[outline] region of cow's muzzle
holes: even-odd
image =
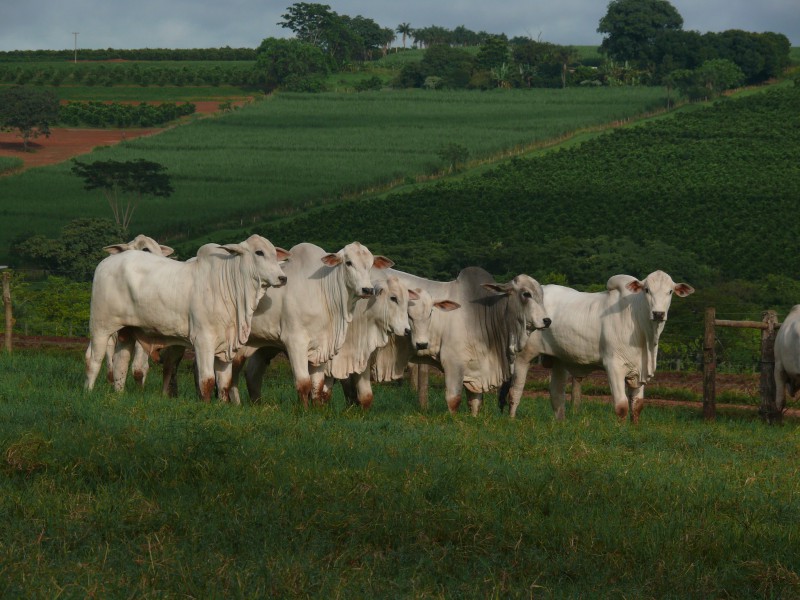
[[[374,288],[370,287],[362,287],[360,297],[362,298],[366,298],[370,297],[374,295]]]
[[[666,320],[666,313],[662,311],[653,311],[652,314],[652,320],[658,322],[662,322]]]
[[[424,350],[428,349],[428,345],[430,345],[426,342],[419,342],[415,344],[416,350]]]

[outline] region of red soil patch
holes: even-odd
[[[23,152],[23,143],[17,132],[0,132],[0,156],[16,157],[23,160],[22,171],[29,168],[59,163],[89,152],[96,147],[113,145],[122,141],[163,132],[165,128],[125,129],[106,128],[100,129],[52,128],[50,138],[41,137],[28,141],[29,152]],[[220,101],[194,102],[197,114],[206,115],[218,112]],[[234,102],[234,105],[240,105],[244,102]]]

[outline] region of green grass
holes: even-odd
[[[439,171],[445,166],[438,153],[445,143],[454,142],[467,148],[472,159],[494,156],[572,131],[628,117],[662,104],[662,90],[654,88],[604,88],[494,92],[380,92],[356,94],[280,94],[224,116],[200,120],[153,137],[134,140],[81,157],[83,161],[148,159],[166,165],[176,191],[171,198],[152,201],[135,216],[132,231],[160,237],[167,233],[196,237],[230,226],[256,223],[279,212],[345,198],[367,189],[378,189]],[[38,233],[53,236],[72,218],[110,215],[102,195],[84,192],[80,181],[69,173],[70,163],[55,166],[35,169],[0,180],[4,226],[0,234],[0,261],[8,259],[8,244],[14,236]],[[275,240],[288,247],[303,240]]]
[[[545,400],[523,401],[518,419],[512,422],[486,406],[478,418],[446,415],[440,391],[433,389],[431,410],[421,413],[406,387],[380,387],[371,413],[346,408],[338,394],[329,408],[300,410],[285,372],[270,380],[266,403],[256,406],[203,405],[188,397],[166,400],[151,392],[114,395],[102,385],[91,396],[81,392],[81,354],[18,352],[0,360],[0,597],[299,597],[507,598],[644,597],[648,598],[795,597],[800,593],[800,542],[792,525],[800,519],[797,422],[771,428],[752,418],[724,418],[704,424],[696,410],[647,408],[639,428],[617,423],[609,406],[589,403],[562,423],[555,423]]]
[[[54,90],[61,101],[104,101],[127,102],[187,102],[220,100],[239,97],[248,97],[253,95],[253,91],[231,86],[220,86],[216,87],[202,86],[159,86],[154,85],[145,87],[139,86],[62,86]]]
[[[6,157],[0,156],[0,174],[8,172],[13,171],[23,166],[23,162],[22,159],[14,157]]]

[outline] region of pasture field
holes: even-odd
[[[165,165],[176,191],[170,198],[147,201],[134,218],[133,230],[160,237],[181,235],[195,237],[235,225],[256,224],[277,213],[307,207],[440,172],[447,163],[438,155],[446,144],[454,143],[467,149],[472,160],[487,159],[578,130],[630,117],[664,105],[663,90],[650,87],[512,91],[499,93],[402,91],[355,94],[279,94],[217,118],[198,120],[151,137],[127,141],[110,148],[100,148],[80,159],[86,161],[147,159]],[[10,240],[37,234],[55,236],[72,218],[109,216],[103,196],[85,192],[79,179],[71,174],[69,163],[54,166],[34,169],[0,179],[4,226],[0,234],[0,261],[7,261]],[[274,240],[289,247],[302,239]]]
[[[10,157],[0,157],[0,174],[1,174],[7,171],[11,171],[18,168],[22,165],[22,160],[18,158]]]
[[[795,525],[800,517],[800,429],[796,421],[769,428],[755,418],[724,418],[704,423],[696,411],[648,407],[638,428],[617,422],[609,406],[589,403],[562,423],[553,422],[547,401],[526,399],[515,422],[499,415],[489,401],[477,418],[447,415],[440,391],[433,389],[429,411],[421,411],[406,386],[381,386],[372,412],[345,407],[338,393],[329,407],[300,410],[287,373],[278,371],[270,382],[264,404],[237,407],[197,402],[186,389],[178,399],[163,399],[151,389],[117,395],[102,385],[92,394],[82,393],[82,352],[20,351],[0,358],[0,597],[240,597],[567,598],[588,597],[685,598],[787,598],[800,596],[800,542]]]

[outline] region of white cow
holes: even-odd
[[[786,393],[791,397],[795,396],[800,386],[800,304],[793,306],[779,329],[775,339],[774,352],[775,364],[774,371],[775,389],[776,393],[775,404],[778,411],[783,411]]]
[[[550,386],[551,403],[557,420],[564,419],[565,386],[568,373],[576,377],[583,377],[592,371],[602,369],[606,370],[617,416],[623,419],[630,415],[633,422],[637,422],[644,403],[644,386],[655,374],[659,339],[666,323],[673,294],[684,297],[695,291],[687,283],[675,283],[670,276],[662,271],[655,271],[642,281],[628,275],[615,275],[608,280],[606,292],[586,293],[558,285],[544,285],[544,306],[553,323],[550,328],[531,335],[523,351],[517,355],[509,392],[510,415],[514,417],[521,397],[530,363],[535,357],[542,355],[552,360],[552,372]],[[500,395],[500,406],[504,406],[504,389]]]
[[[137,250],[167,257],[174,253],[173,248],[165,245],[161,245],[153,239],[140,233],[134,239],[127,243],[119,243],[106,246],[102,249],[112,255],[131,250]],[[149,368],[148,354],[140,343],[136,343],[134,351],[133,364],[133,372],[134,380],[143,387]],[[107,379],[111,384],[114,380],[113,369],[113,357],[118,335],[114,334],[110,339],[106,354]]]
[[[390,271],[411,289],[419,288],[427,291],[432,298],[444,298],[461,305],[458,310],[435,310],[431,317],[427,350],[420,348],[411,356],[410,345],[402,347],[402,339],[379,350],[376,356],[375,371],[379,380],[397,378],[406,368],[408,361],[433,365],[444,371],[447,406],[452,413],[456,413],[461,403],[462,387],[466,389],[472,415],[477,414],[482,400],[482,394],[499,386],[509,377],[515,354],[522,349],[531,331],[548,327],[551,321],[542,304],[542,289],[537,281],[522,273],[506,284],[496,284],[490,274],[479,267],[470,267],[461,271],[455,281],[436,282],[398,271]]]
[[[328,253],[314,244],[302,243],[291,248],[292,257],[283,268],[290,280],[284,288],[269,290],[259,304],[252,321],[252,331],[246,347],[240,350],[234,370],[234,381],[243,363],[260,348],[265,348],[259,355],[259,359],[249,361],[247,367],[248,390],[251,400],[259,399],[261,379],[270,357],[281,351],[288,354],[299,398],[305,407],[312,398],[316,403],[323,400],[322,390],[326,364],[342,347],[358,301],[373,295],[373,284],[370,278],[371,269],[386,269],[394,263],[384,256],[373,256],[367,247],[354,241],[336,253]]]
[[[207,244],[200,249],[194,261],[180,262],[142,252],[124,252],[107,257],[96,268],[92,287],[90,321],[91,343],[86,356],[86,390],[93,388],[110,335],[124,330],[119,343],[132,345],[134,339],[160,344],[194,347],[200,396],[208,402],[215,387],[215,362],[218,375],[218,391],[221,399],[227,400],[230,383],[230,367],[237,350],[248,340],[253,312],[269,286],[277,287],[285,285],[287,279],[278,262],[291,256],[287,251],[275,247],[261,236],[253,235],[242,243],[225,245]]]
[[[410,337],[412,333],[409,317],[411,300],[419,300],[420,296],[416,291],[407,289],[396,276],[389,276],[384,281],[374,282],[375,295],[371,298],[357,303],[352,321],[349,325],[343,346],[328,362],[325,369],[325,383],[323,387],[322,400],[329,401],[335,379],[345,381],[352,376],[357,377],[365,374],[369,384],[370,367],[376,351],[388,343],[392,336]],[[370,408],[373,399],[371,395],[358,398],[362,408]]]
[[[394,359],[390,365],[388,360],[382,360],[380,371],[375,359],[378,351],[373,353],[364,370],[352,372],[347,379],[340,379],[346,398],[353,404],[359,404],[365,408],[369,408],[374,398],[371,381],[386,382],[401,379],[404,375],[406,366],[418,352],[424,352],[428,349],[430,337],[430,328],[434,309],[448,311],[460,308],[459,304],[448,299],[434,300],[428,292],[421,288],[414,288],[415,298],[411,298],[408,305],[408,317],[411,331],[409,336],[391,335],[384,345],[375,349],[379,350],[386,345],[391,347],[386,353]]]

